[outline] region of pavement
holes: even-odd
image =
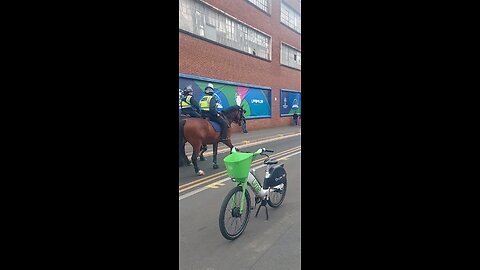
[[[293,136],[301,134],[301,126],[293,126],[289,125],[287,126],[269,128],[254,130],[249,130],[248,133],[237,132],[231,134],[231,140],[233,145],[239,148],[252,145],[255,145],[255,143],[267,140],[276,140],[282,137],[287,136]],[[190,157],[192,152],[192,147],[188,142],[185,146],[185,149],[187,157]],[[228,147],[221,143],[220,142],[218,149],[219,153],[226,151]],[[208,156],[212,154],[212,145],[208,145],[207,150],[204,154],[204,156]]]

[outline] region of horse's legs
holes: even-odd
[[[205,161],[206,159],[203,155],[203,153],[207,150],[207,146],[205,143],[203,146],[202,144],[201,150],[199,155],[200,159],[200,161]]]
[[[231,141],[231,139],[227,139],[229,140],[223,141],[224,144],[230,148],[230,150],[234,147]]]
[[[183,146],[182,150],[183,148],[183,156],[182,158],[184,159],[184,163],[188,166],[191,166],[192,164],[192,162],[188,160],[188,157],[186,156],[185,147],[186,142],[184,142]]]
[[[183,166],[188,165],[186,166],[191,166],[191,162],[188,159],[185,152],[185,146],[186,142],[184,139],[180,138],[179,147],[179,166]]]
[[[218,143],[213,143],[213,169],[217,169],[219,166],[217,164],[217,155]]]
[[[197,175],[199,176],[204,174],[204,173],[201,169],[200,171],[197,162],[197,158],[200,151],[201,143],[191,143],[193,148],[193,154],[192,152],[191,160],[194,166],[194,170]]]

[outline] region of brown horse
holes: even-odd
[[[216,132],[208,120],[200,118],[186,118],[179,121],[179,136],[180,158],[185,155],[184,148],[186,142],[188,142],[192,145],[193,151],[191,158],[191,162],[193,163],[195,172],[199,176],[204,174],[204,172],[198,168],[197,159],[203,145],[212,144],[213,146],[213,168],[218,169],[217,160],[217,150],[220,137],[220,132]],[[227,108],[220,113],[227,122],[229,128],[232,122],[236,123],[241,127],[241,120],[244,112],[243,108],[237,105],[235,105]],[[228,140],[222,142],[231,149],[233,148],[230,138],[231,132],[228,127],[227,136]]]

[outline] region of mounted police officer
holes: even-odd
[[[200,108],[193,96],[193,90],[191,86],[190,85],[185,88],[183,92],[184,96],[181,100],[181,113],[185,115],[188,115],[192,117],[196,117],[200,118],[202,116],[198,113],[200,112]]]
[[[226,122],[221,118],[219,113],[217,110],[217,99],[213,96],[214,92],[213,84],[209,83],[205,89],[205,96],[201,99],[199,103],[201,111],[202,116],[207,116],[210,120],[218,123],[221,127],[220,141],[226,141],[227,130],[228,126]]]

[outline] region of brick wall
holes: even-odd
[[[292,121],[291,117],[280,117],[280,88],[284,88],[301,91],[301,72],[284,66],[280,66],[280,42],[285,42],[301,50],[301,35],[297,33],[280,23],[280,1],[272,0],[272,12],[271,17],[244,0],[207,0],[208,3],[246,23],[272,36],[272,60],[268,61],[232,50],[179,31],[179,69],[180,73],[190,74],[209,78],[270,87],[272,88],[272,118],[247,120],[247,130],[252,130],[270,127],[289,125]],[[298,10],[300,6],[300,1],[288,0],[289,5]],[[240,132],[241,128],[237,126],[233,126],[232,132]]]

